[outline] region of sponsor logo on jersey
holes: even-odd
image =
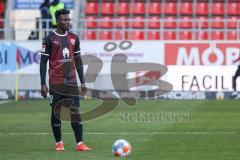
[[[62,52],[63,58],[60,62],[70,62],[71,61],[70,56],[70,52],[68,48],[64,48]]]

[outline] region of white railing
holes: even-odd
[[[211,39],[211,34],[216,31],[219,32],[223,32],[223,40],[228,40],[228,32],[232,32],[236,33],[235,38],[236,40],[240,40],[240,19],[236,20],[226,19],[206,19],[202,20],[196,19],[158,19],[154,20],[146,19],[121,19],[123,20],[115,19],[104,20],[102,19],[80,19],[77,21],[72,21],[71,24],[78,24],[79,27],[72,27],[71,31],[79,35],[81,39],[86,40],[88,39],[87,34],[90,31],[96,34],[96,39],[101,39],[101,31],[107,31],[112,33],[112,39],[115,39],[115,32],[119,31],[125,34],[126,36],[122,38],[126,38],[131,39],[131,31],[137,31],[144,32],[144,39],[148,39],[148,31],[154,31],[159,32],[161,40],[164,39],[164,35],[165,31],[170,31],[176,33],[176,40],[181,39],[181,31],[185,31],[190,32],[192,36],[191,40],[202,40],[200,36],[195,36],[199,33],[205,32],[209,35],[209,39]],[[4,20],[4,24],[8,23],[9,28],[0,28],[0,32],[4,32],[10,35],[10,40],[27,40],[32,30],[37,34],[37,39],[41,39],[48,33],[55,29],[50,27],[50,20],[37,19],[15,20],[6,20],[0,19],[0,22]],[[157,27],[155,28],[149,28],[150,23],[155,23]],[[41,26],[42,23],[46,23],[46,27]],[[120,22],[122,25],[120,28],[118,25]],[[96,26],[89,27],[90,24]],[[5,37],[0,36],[2,40]],[[207,25],[206,27],[203,25]],[[106,26],[109,25],[109,27]]]

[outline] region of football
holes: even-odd
[[[115,141],[112,146],[112,151],[115,156],[120,157],[126,157],[130,155],[131,151],[131,146],[128,141],[127,141],[123,139],[118,139],[120,140]]]

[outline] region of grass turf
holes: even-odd
[[[113,142],[118,139],[125,139],[129,141],[132,146],[132,151],[131,156],[126,159],[135,160],[198,160],[235,160],[239,159],[240,141],[239,126],[240,118],[240,102],[236,100],[226,100],[222,101],[212,100],[159,100],[137,101],[136,106],[130,107],[123,102],[119,102],[118,107],[113,111],[99,118],[84,123],[84,136],[85,142],[94,150],[90,152],[79,153],[74,151],[75,143],[71,128],[69,122],[63,122],[62,129],[63,133],[67,133],[62,135],[66,151],[61,153],[56,153],[54,149],[55,145],[50,126],[50,109],[48,101],[42,100],[37,101],[28,101],[12,102],[0,105],[0,160],[74,160],[78,159],[91,160],[102,160],[123,159],[114,157],[111,152],[111,147]],[[99,103],[93,100],[86,100],[81,102],[81,110],[88,110]]]

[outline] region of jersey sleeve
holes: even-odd
[[[47,36],[44,40],[43,38],[41,53],[42,56],[48,56],[49,58],[51,48],[50,41],[48,37]]]
[[[76,57],[81,55],[80,44],[79,38],[76,36],[76,39],[74,51],[74,56]]]

